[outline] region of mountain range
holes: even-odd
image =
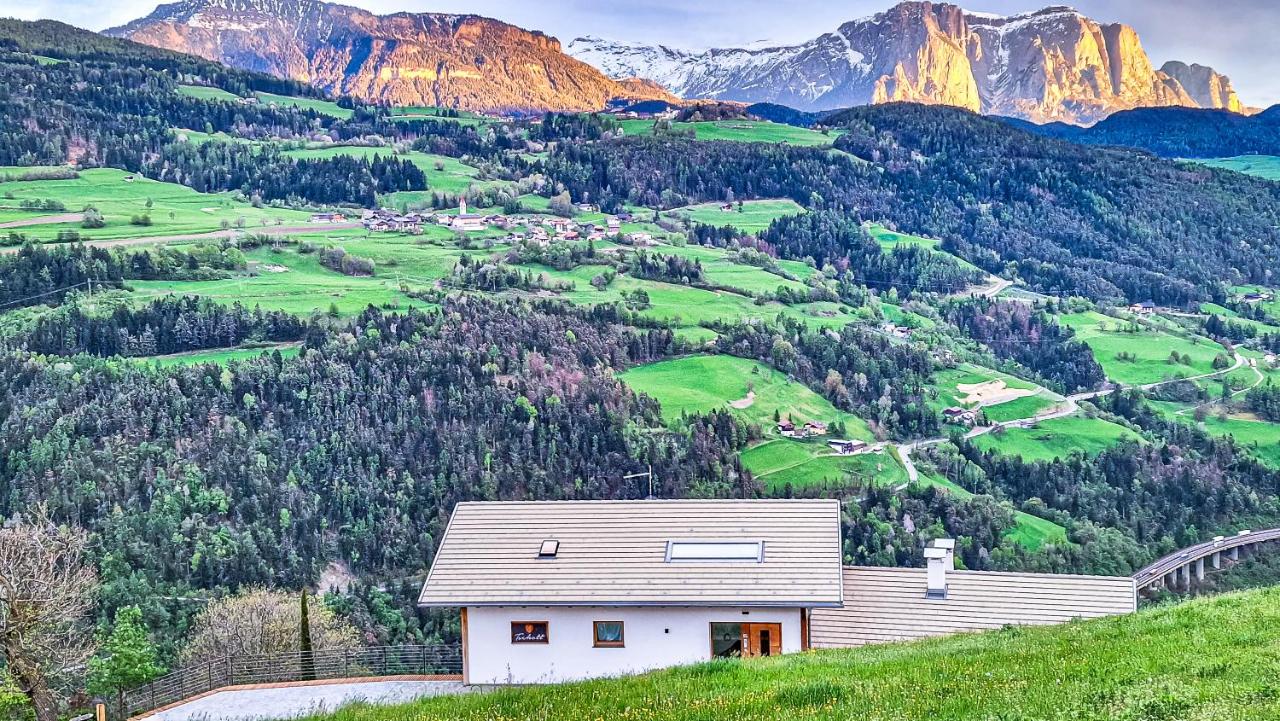
[[[1156,69],[1134,29],[1124,24],[1103,24],[1064,6],[1008,17],[969,12],[953,4],[907,1],[874,16],[852,21],[801,45],[756,49],[736,48],[695,51],[580,36],[563,49],[556,38],[481,16],[426,13],[377,14],[320,0],[184,0],[159,7],[148,16],[111,30],[108,34],[314,84],[330,92],[398,105],[432,105],[487,111],[598,110],[614,99],[698,99],[777,103],[808,112],[895,101],[953,105],[979,112],[1045,122],[1089,124],[1125,108],[1174,106],[1247,111],[1227,77],[1208,67],[1173,60]]]
[[[380,16],[357,8],[314,0],[186,0],[161,6],[145,17],[104,33],[191,54],[242,68],[305,81],[332,92],[395,105],[429,105],[487,111],[598,110],[614,99],[676,99],[656,85],[638,80],[608,78],[595,68],[563,53],[557,39],[495,20],[473,15],[398,13]]]
[[[569,42],[568,52],[615,77],[636,76],[652,79],[679,96],[750,102],[770,102],[810,111],[895,101],[907,101],[953,105],[980,112],[1046,122],[1090,123],[1119,110],[1138,107],[1179,106],[1246,111],[1227,77],[1208,67],[1173,61],[1156,70],[1132,26],[1097,22],[1071,8],[1058,6],[1010,17],[969,12],[955,5],[929,2],[903,2],[882,13],[843,24],[835,30],[799,45],[753,49],[725,48],[694,52],[668,47],[582,37]]]

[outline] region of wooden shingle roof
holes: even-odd
[[[489,502],[461,503],[456,507],[418,601],[424,606],[543,605],[818,607],[840,605],[842,596],[840,522],[839,502],[832,500],[648,500],[642,501]],[[668,543],[682,541],[763,542],[762,560],[668,561]],[[555,558],[540,558],[538,552],[544,540],[559,540]]]

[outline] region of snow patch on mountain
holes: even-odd
[[[1060,5],[1008,16],[971,12],[951,4],[912,0],[870,17],[844,23],[838,29],[801,44],[763,48],[717,48],[700,51],[589,37],[572,40],[565,49],[570,55],[595,66],[611,77],[643,77],[657,82],[680,97],[780,103],[810,112],[894,100],[948,104],[1039,121],[1093,122],[1117,110],[1146,106],[1241,107],[1227,79],[1214,72],[1156,70],[1142,48],[1136,32],[1128,26],[1095,22],[1072,7]]]

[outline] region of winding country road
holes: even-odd
[[[1124,388],[1120,386],[1112,386],[1100,390],[1081,393],[1068,396],[1059,404],[1047,412],[1027,418],[1001,422],[992,425],[975,428],[964,435],[966,439],[978,437],[994,431],[999,428],[1028,428],[1042,422],[1073,415],[1079,411],[1078,401],[1090,400],[1108,395]],[[911,458],[911,454],[915,449],[949,442],[949,437],[938,437],[898,445],[898,452],[908,476],[909,481],[918,482],[919,474]],[[1175,383],[1200,380],[1226,375],[1244,366],[1247,361],[1239,352],[1234,352],[1235,363],[1229,368],[1185,378],[1172,379],[1143,385],[1130,386],[1144,391]],[[1263,375],[1255,369],[1261,383]]]

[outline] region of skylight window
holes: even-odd
[[[539,558],[554,558],[558,555],[559,540],[548,539],[541,543],[538,555]]]
[[[667,562],[702,561],[728,561],[763,562],[764,545],[762,541],[668,541]]]

